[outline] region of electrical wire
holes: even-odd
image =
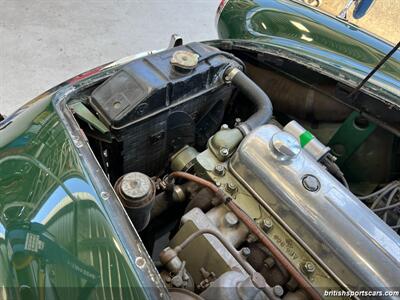
[[[397,186],[400,186],[400,182],[398,181],[393,181],[384,187],[379,190],[372,193],[368,195],[362,196],[357,197],[361,200],[365,200],[373,198],[373,197],[381,195],[382,193],[386,193],[386,191],[388,191]]]
[[[396,180],[388,184],[382,188],[370,194],[365,196],[359,197],[359,199],[370,204],[368,204],[369,208],[383,220],[387,224],[394,230],[397,232],[400,228],[400,210],[396,212],[396,208],[400,208],[400,182]],[[367,200],[372,200],[372,204],[370,201]]]

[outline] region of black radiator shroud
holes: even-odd
[[[125,173],[133,171],[143,172],[150,176],[159,175],[165,168],[171,155],[185,145],[194,145],[198,147],[203,147],[211,135],[215,133],[220,125],[227,105],[232,96],[234,88],[230,85],[225,84],[222,75],[229,66],[242,67],[236,60],[232,60],[227,54],[213,47],[200,43],[193,43],[169,49],[131,62],[101,85],[95,89],[91,96],[91,106],[111,129],[119,145],[111,149],[109,155],[111,160],[118,161],[121,168],[118,173]],[[194,69],[187,72],[176,70],[170,61],[175,51],[188,51],[198,55],[198,64]]]

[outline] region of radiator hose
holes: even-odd
[[[247,120],[240,124],[238,127],[244,135],[247,135],[249,132],[258,127],[269,122],[272,117],[273,110],[271,101],[267,94],[252,80],[244,73],[237,68],[229,68],[225,73],[224,77],[226,82],[230,82],[238,88],[241,93],[245,96],[254,104],[256,108],[256,112],[250,116]]]

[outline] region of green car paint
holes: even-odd
[[[224,7],[217,21],[218,36],[233,45],[238,49],[243,48],[269,54],[296,62],[351,87],[356,87],[394,46],[353,25],[297,1],[291,0],[229,0],[224,2]],[[400,107],[400,51],[396,51],[385,63],[369,80],[361,90],[384,103],[391,109],[398,111]],[[352,138],[353,131],[347,134],[347,140],[344,139],[343,130],[341,130],[341,141],[345,143],[346,156],[338,160],[347,165],[343,170],[348,180],[357,184],[356,191],[363,193],[368,192],[376,186],[376,182],[368,182],[373,168],[368,172],[358,172],[360,165],[360,161],[354,161],[350,155],[358,149],[359,143],[355,143]],[[363,137],[358,138],[358,142],[364,141],[374,130],[356,131]],[[366,111],[375,117],[380,118],[373,110]],[[327,144],[338,143],[334,140],[330,143],[328,139]],[[301,78],[302,74],[298,74],[297,78]],[[360,107],[360,112],[365,109]],[[398,139],[394,140],[395,145]],[[397,164],[396,160],[393,165]]]
[[[0,123],[0,289],[1,299],[145,299],[168,298],[166,290],[138,236],[96,161],[78,127],[73,123],[71,112],[66,108],[67,94],[108,76],[122,65],[114,62],[112,68],[101,66],[56,87],[24,106],[11,116]],[[230,0],[222,13],[218,26],[221,37],[239,39],[248,46],[260,50],[274,49],[274,54],[291,53],[291,57],[317,63],[319,72],[333,74],[347,82],[356,82],[374,66],[391,47],[349,25],[291,1],[234,1]],[[369,84],[371,92],[391,101],[399,94],[399,55],[395,54]]]
[[[347,118],[340,127],[335,133],[329,141],[328,146],[331,147],[333,153],[337,158],[336,164],[337,163],[339,167],[346,169],[346,163],[349,164],[348,160],[351,156],[376,129],[376,124],[370,123],[363,127],[357,126],[356,121],[357,117],[359,117],[359,113],[353,111]],[[346,145],[345,147],[342,145]]]
[[[138,257],[132,257],[127,248],[121,240],[110,219],[110,213],[104,205],[106,197],[97,190],[84,165],[84,160],[76,150],[80,145],[70,137],[52,102],[57,90],[48,93],[22,108],[0,125],[0,273],[1,299],[154,299],[157,294],[154,287],[160,284],[149,276],[151,269],[143,268],[147,255],[143,247],[142,263],[138,264]]]
[[[346,84],[355,87],[378,63],[392,48],[393,46],[351,24],[321,12],[304,4],[289,0],[228,0],[217,22],[217,27],[220,38],[237,40],[245,46],[280,56],[289,56],[290,59],[294,60]],[[392,104],[400,105],[400,54],[398,50],[365,85],[364,91]]]

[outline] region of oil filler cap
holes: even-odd
[[[299,143],[296,138],[287,132],[282,131],[273,135],[271,141],[271,145],[274,152],[278,160],[283,161],[291,160],[297,156],[301,152],[301,147]]]
[[[179,51],[174,52],[170,62],[173,67],[176,71],[186,73],[192,70],[198,65],[198,61],[199,55],[192,52],[188,51],[179,50]]]

